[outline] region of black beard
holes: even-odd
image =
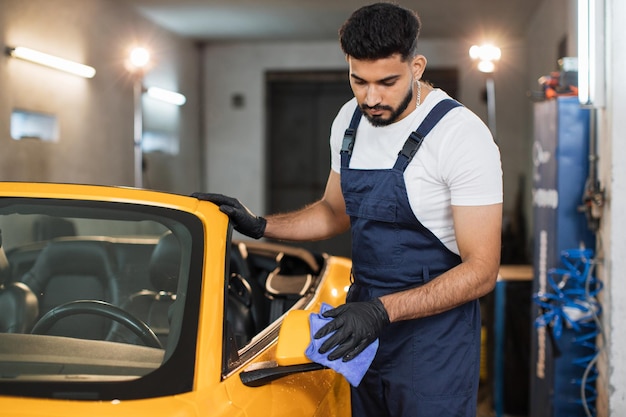
[[[403,100],[398,107],[399,108],[394,109],[390,106],[378,105],[371,107],[364,104],[361,105],[361,109],[363,113],[370,123],[375,127],[380,127],[389,125],[395,122],[399,117],[407,108],[413,97],[413,87],[411,83],[411,87]],[[371,117],[366,111],[367,109],[378,110],[384,110],[391,111],[391,114],[389,118],[385,119],[379,116]]]

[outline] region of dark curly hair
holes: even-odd
[[[360,60],[374,60],[387,58],[396,53],[400,54],[404,61],[417,55],[417,41],[420,31],[421,23],[417,13],[392,3],[375,3],[356,10],[348,19],[339,30],[340,45],[345,54]]]

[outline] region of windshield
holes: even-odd
[[[179,393],[192,389],[203,249],[203,225],[194,215],[176,210],[134,204],[50,199],[1,198],[0,207],[0,392],[17,395],[87,399],[142,398]],[[171,383],[162,385],[163,377]]]

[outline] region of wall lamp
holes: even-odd
[[[605,19],[604,10],[604,0],[578,0],[578,95],[580,103],[585,106],[598,107],[603,107],[605,103],[605,67],[604,44],[604,23]]]
[[[85,78],[94,78],[96,71],[93,67],[82,64],[62,58],[34,50],[29,48],[19,46],[17,47],[5,47],[6,54],[12,57],[35,63],[62,71]]]

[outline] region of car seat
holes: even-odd
[[[58,240],[50,243],[43,249],[32,267],[22,278],[22,282],[36,294],[39,302],[39,318],[53,308],[70,301],[81,300],[95,300],[104,301],[114,304],[118,303],[118,292],[114,258],[110,243],[96,240],[85,241],[81,240]],[[94,315],[78,315],[61,319],[50,329],[49,334],[89,339],[103,340],[108,333],[111,326],[111,320]]]
[[[121,307],[135,317],[145,322],[157,336],[163,346],[167,346],[167,340],[170,328],[169,311],[175,301],[179,278],[182,253],[180,243],[174,234],[168,232],[161,236],[151,255],[149,266],[149,276],[152,289],[144,289],[131,295],[127,301]],[[141,344],[138,338],[127,329],[115,322],[108,338],[110,340],[130,343]]]

